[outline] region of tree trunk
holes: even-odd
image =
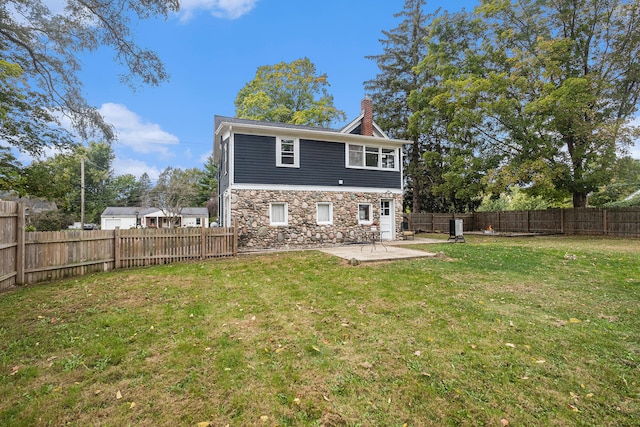
[[[587,207],[587,198],[588,194],[583,192],[574,192],[573,195],[573,207],[576,208],[583,208]]]

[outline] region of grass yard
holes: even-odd
[[[129,425],[152,426],[304,426],[443,426],[640,426],[640,241],[576,237],[503,238],[468,235],[466,244],[415,245],[420,249],[443,253],[436,258],[350,266],[342,260],[314,251],[245,256],[235,259],[145,268],[94,275],[0,293],[0,426],[122,426]]]

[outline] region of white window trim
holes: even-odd
[[[386,171],[399,171],[399,164],[400,160],[399,153],[399,149],[395,147],[378,146],[374,145],[360,144],[345,144],[345,167],[353,169],[379,170]],[[349,152],[351,146],[357,146],[362,148],[363,162],[363,166],[355,166],[350,164]],[[374,167],[366,166],[366,148],[378,148],[378,166]],[[388,168],[382,167],[383,149],[389,150],[393,150],[394,160],[394,168]]]
[[[361,225],[371,225],[373,222],[373,207],[371,203],[358,203],[357,208],[357,212],[356,212],[358,224]],[[360,206],[368,206],[369,210],[369,220],[361,220],[359,214],[360,210]]]
[[[333,223],[333,203],[331,202],[317,202],[316,205],[316,220],[318,225],[332,225]],[[319,206],[321,205],[328,205],[329,207],[329,220],[327,221],[320,221],[319,218]]]
[[[288,224],[288,203],[284,202],[273,202],[269,204],[269,215],[270,225],[273,226],[287,226]],[[273,207],[275,205],[284,205],[284,222],[274,222],[273,217],[272,219]]]
[[[299,168],[299,151],[300,153],[299,144],[299,138],[287,137],[276,137],[276,166],[280,167]],[[286,164],[282,163],[282,140],[292,140],[294,145],[294,164]]]

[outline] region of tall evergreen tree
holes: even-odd
[[[151,207],[152,201],[151,193],[153,186],[149,176],[145,171],[140,177],[137,182],[137,190],[139,198],[138,204],[142,208],[147,208]]]
[[[425,170],[422,155],[433,142],[427,133],[422,133],[418,126],[410,126],[410,118],[416,110],[408,103],[411,92],[420,88],[427,84],[428,76],[415,74],[414,70],[426,53],[427,22],[434,17],[424,12],[426,0],[406,0],[403,10],[393,16],[402,20],[396,28],[383,32],[384,38],[380,40],[384,53],[365,57],[376,62],[380,71],[374,79],[365,82],[365,88],[369,93],[375,106],[374,111],[376,121],[393,137],[412,141],[411,147],[406,147],[408,162],[405,166],[405,175],[412,190],[411,197],[411,207],[413,211],[420,211],[423,189],[427,184],[424,178]]]

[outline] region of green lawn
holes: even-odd
[[[19,289],[0,295],[0,426],[94,425],[123,426],[231,425],[422,426],[428,425],[547,426],[640,426],[640,241],[574,237],[502,238],[468,235],[466,244],[414,245],[430,252],[441,252],[440,257],[350,266],[342,260],[314,251],[245,256],[233,259],[145,268],[101,274]]]

